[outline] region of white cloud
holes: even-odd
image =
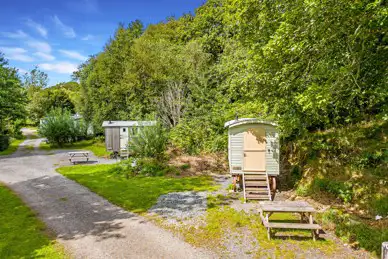
[[[34,59],[25,53],[27,53],[27,51],[25,49],[16,47],[0,47],[0,51],[4,53],[5,57],[10,60],[20,61],[25,62],[30,62],[34,61]]]
[[[65,37],[71,38],[75,38],[76,37],[76,33],[75,33],[74,29],[66,25],[55,15],[54,14],[53,18],[52,18],[56,26],[64,33]]]
[[[21,30],[17,30],[16,32],[2,32],[1,34],[6,37],[8,38],[17,39],[21,39],[28,38],[28,36],[25,32]]]
[[[45,63],[39,64],[39,67],[44,70],[51,71],[63,74],[70,74],[75,71],[77,70],[77,64],[72,63],[68,62],[59,62],[57,63]]]
[[[39,41],[31,40],[32,41],[27,41],[27,45],[32,48],[36,49],[38,52],[49,53],[51,52],[51,47],[48,43],[43,41]]]
[[[95,36],[94,36],[90,34],[87,35],[80,40],[87,41],[95,39]]]
[[[87,57],[75,51],[65,50],[59,50],[59,52],[60,52],[64,55],[70,58],[76,59],[82,61],[88,60],[87,59]]]
[[[46,28],[30,19],[27,19],[26,24],[28,26],[37,31],[42,37],[47,38],[47,35],[48,33]]]
[[[28,71],[24,69],[20,68],[17,69],[20,74],[24,74],[29,72]]]
[[[47,53],[41,52],[34,52],[36,53],[32,54],[38,57],[43,60],[47,61],[51,61],[55,60],[55,57],[52,55]]]

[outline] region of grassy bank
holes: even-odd
[[[0,152],[0,156],[9,155],[13,154],[17,150],[19,146],[25,139],[16,139],[12,138],[10,142],[10,144],[8,148],[7,149]]]
[[[0,202],[1,206],[0,215],[0,258],[68,258],[59,244],[56,243],[44,233],[45,227],[43,223],[36,218],[34,214],[14,193],[4,186],[0,185]]]
[[[337,208],[326,213],[322,218],[324,225],[332,226],[338,236],[355,247],[361,247],[379,254],[381,247],[381,242],[388,239],[387,227],[387,219],[376,221],[375,217],[379,215],[385,218],[388,214],[388,184],[387,180],[388,164],[388,120],[371,120],[341,128],[334,128],[329,130],[313,133],[283,147],[288,150],[283,157],[287,157],[290,164],[290,182],[299,196],[309,196],[322,204]]]
[[[50,150],[61,149],[82,150],[87,150],[93,152],[95,156],[102,157],[107,157],[111,154],[106,150],[104,143],[93,139],[89,140],[84,140],[71,144],[67,144],[61,147],[54,145],[48,144],[42,141],[39,147],[40,149],[49,151]]]
[[[214,190],[215,188],[213,181],[210,177],[192,177],[178,178],[165,176],[153,177],[138,176],[126,178],[124,175],[115,171],[115,165],[103,165],[85,166],[79,165],[59,168],[57,171],[67,177],[87,187],[94,192],[102,196],[113,203],[127,210],[135,212],[144,212],[154,205],[160,195],[166,194],[171,192],[190,191],[197,191]]]

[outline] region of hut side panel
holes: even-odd
[[[105,141],[106,149],[110,151],[111,150],[113,150],[113,145],[112,132],[112,128],[105,128]]]
[[[275,129],[271,128],[267,128],[266,131],[266,170],[269,175],[279,175],[279,142],[278,133]]]
[[[243,157],[244,135],[244,131],[240,129],[236,128],[232,128],[230,129],[229,138],[229,149],[230,165],[232,172],[240,173],[242,172],[243,164]]]
[[[113,151],[118,152],[120,151],[120,128],[112,128],[112,135],[113,147]]]
[[[120,151],[120,129],[115,127],[107,127],[109,128],[105,128],[105,139],[106,149],[110,151],[116,151],[116,152]]]

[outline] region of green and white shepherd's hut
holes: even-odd
[[[157,122],[155,121],[104,121],[102,125],[105,131],[105,144],[108,151],[120,153],[123,151],[127,150],[128,146],[128,142],[130,138],[134,137],[139,130],[144,127],[151,126],[155,126]]]
[[[250,118],[243,118],[226,122],[224,126],[228,128],[228,155],[230,172],[234,179],[234,185],[238,182],[243,189],[245,199],[272,200],[272,193],[276,188],[276,178],[279,174],[279,135],[276,123]]]

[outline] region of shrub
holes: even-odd
[[[13,138],[20,139],[24,138],[23,137],[23,135],[21,129],[23,127],[24,123],[24,121],[20,119],[17,119],[11,126],[10,130]]]
[[[317,177],[314,181],[314,187],[319,189],[321,191],[325,191],[330,193],[334,195],[346,203],[349,203],[353,198],[353,187],[352,183],[348,182],[340,182],[328,179],[318,178]]]
[[[9,146],[10,143],[9,136],[5,135],[0,135],[0,151],[6,150]]]
[[[168,138],[164,128],[159,124],[155,126],[145,127],[138,131],[138,133],[129,140],[128,145],[129,150],[134,157],[143,157],[154,158],[159,161],[164,160],[165,156],[165,150],[166,152]]]
[[[38,132],[40,135],[46,137],[49,143],[57,145],[61,147],[62,146],[67,143],[72,143],[78,140],[82,140],[86,137],[87,129],[85,123],[81,122],[77,122],[71,117],[71,113],[66,110],[62,111],[61,109],[55,109],[50,112],[42,123],[39,127]]]
[[[113,168],[111,170],[112,173],[116,173],[125,176],[127,179],[131,176],[143,175],[144,176],[162,176],[168,173],[177,173],[177,169],[173,167],[169,166],[162,162],[154,158],[128,158],[130,159],[124,160],[119,163]]]

